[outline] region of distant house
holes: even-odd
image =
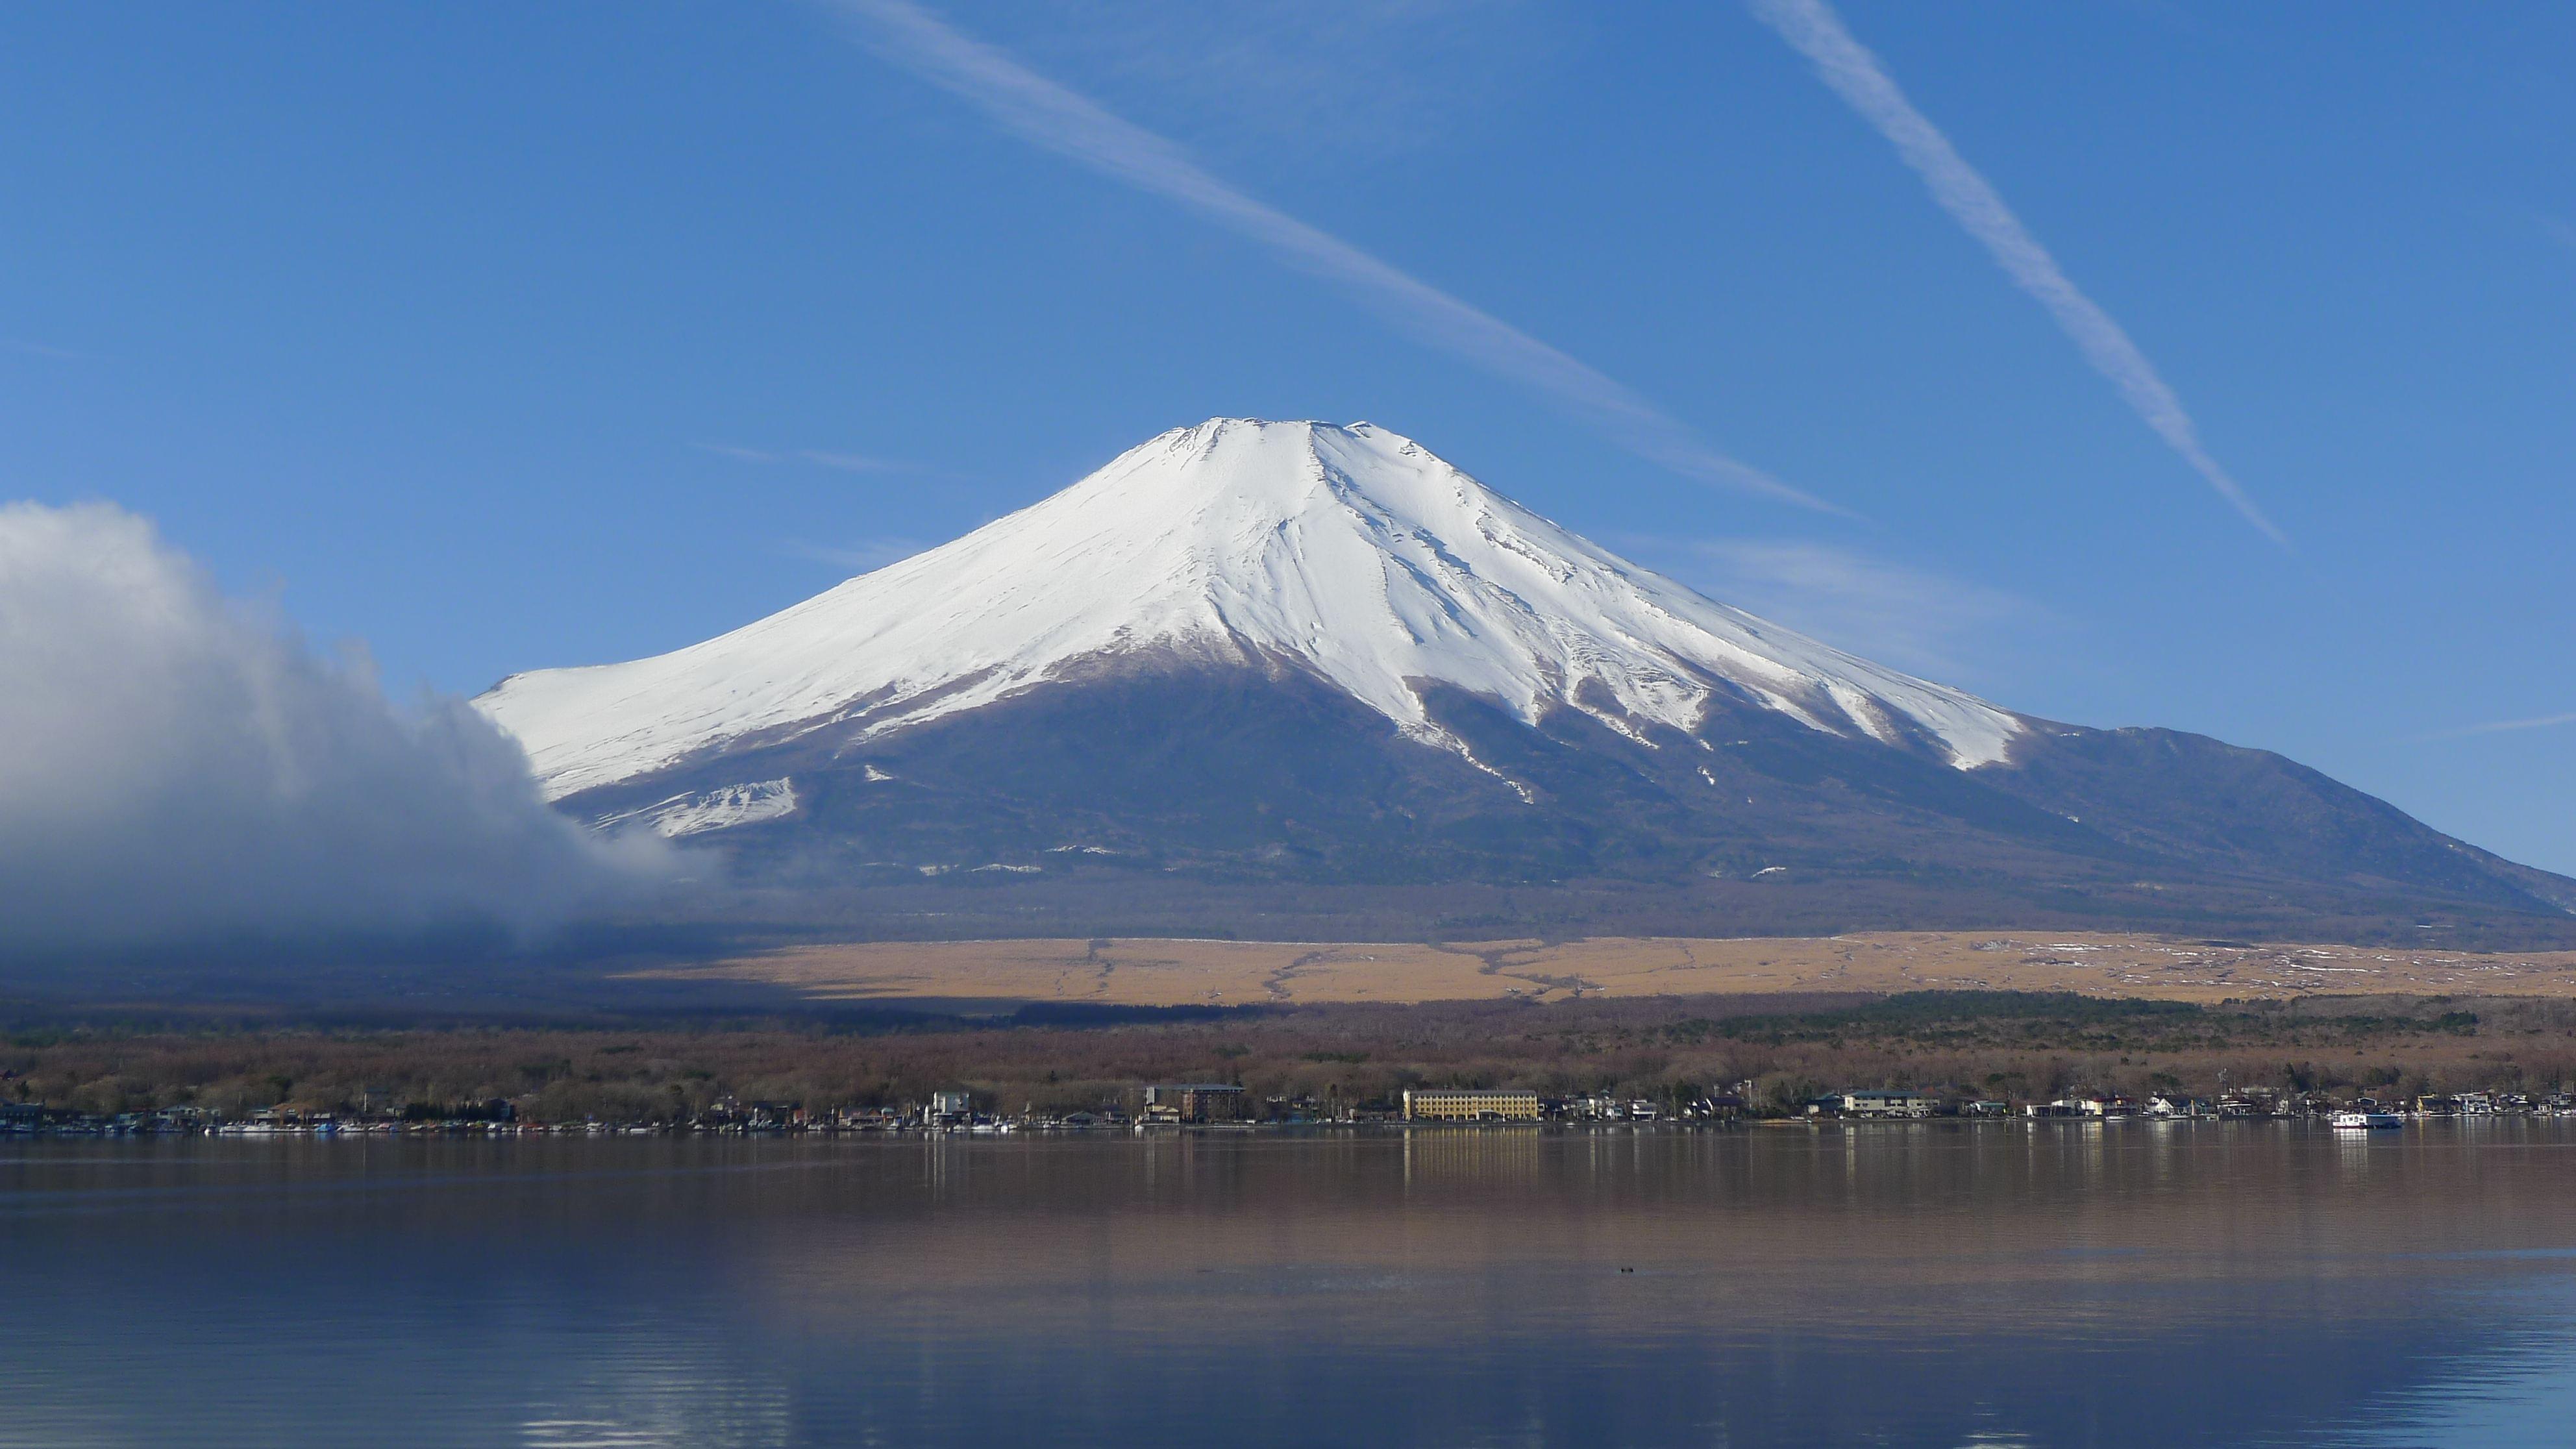
[[[2026,1116],[2037,1118],[2072,1118],[2105,1119],[2132,1117],[2139,1114],[2139,1104],[2133,1099],[2114,1094],[2093,1093],[2075,1097],[2062,1098],[2046,1103],[2027,1104],[2024,1109]]]
[[[1583,1120],[1624,1120],[1627,1107],[1617,1099],[1605,1093],[1591,1093],[1567,1100],[1565,1104],[1566,1115]]]
[[[1927,1093],[1902,1089],[1846,1091],[1829,1100],[1842,1115],[1853,1117],[1884,1118],[1921,1118],[1933,1115],[1934,1099]]]

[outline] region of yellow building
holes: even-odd
[[[1403,1093],[1404,1116],[1408,1120],[1451,1121],[1508,1120],[1535,1121],[1541,1118],[1539,1103],[1535,1092],[1510,1090],[1415,1089]]]

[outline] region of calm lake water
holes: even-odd
[[[2542,1120],[2345,1135],[2292,1124],[1924,1124],[1692,1134],[1471,1129],[1305,1136],[1189,1135],[952,1140],[14,1141],[0,1144],[0,1445],[736,1445],[943,1444],[1831,1445],[2528,1444],[2565,1442],[2576,1419],[2576,1124]]]

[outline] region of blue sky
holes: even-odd
[[[365,640],[393,686],[471,692],[514,669],[625,658],[693,642],[1045,495],[1155,431],[1218,414],[1368,419],[1407,433],[1541,511],[1731,601],[2033,713],[2095,725],[2161,723],[2284,751],[2491,849],[2576,872],[2576,722],[2495,728],[2576,714],[2576,172],[2576,9],[2122,4],[1842,5],[1849,31],[2179,398],[2209,455],[2289,541],[2276,544],[2216,492],[1780,32],[1733,5],[1156,3],[932,6],[932,18],[1169,145],[1164,155],[1611,379],[1698,445],[1847,511],[1826,513],[1715,478],[1365,286],[1023,134],[864,8],[655,4],[530,7],[12,7],[0,20],[0,497],[113,500],[150,515],[236,591],[273,596],[317,638]]]

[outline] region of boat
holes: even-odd
[[[2403,1118],[2395,1113],[2377,1110],[2341,1110],[2332,1114],[2329,1125],[2338,1130],[2360,1130],[2393,1129],[2403,1126]]]

